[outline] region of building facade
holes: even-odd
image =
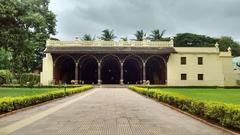
[[[74,41],[56,41],[48,40],[45,49],[46,56],[43,60],[43,70],[41,73],[41,83],[44,85],[63,83],[94,84],[143,84],[146,80],[150,80],[150,84],[154,84],[172,86],[233,86],[237,85],[236,75],[233,71],[231,50],[230,48],[224,52],[219,52],[218,44],[214,47],[193,47],[189,48],[179,47],[174,47],[173,40],[169,41],[117,41],[82,41],[77,39]]]

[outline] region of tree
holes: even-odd
[[[163,40],[163,35],[165,34],[166,30],[164,30],[160,32],[160,30],[158,29],[154,30],[153,30],[148,38],[149,39],[152,41],[159,41]]]
[[[100,39],[106,41],[113,41],[116,37],[114,34],[114,30],[109,31],[111,30],[108,29],[106,29],[102,31],[102,34]]]
[[[143,41],[146,35],[147,34],[142,31],[144,30],[140,30],[136,31],[137,32],[133,35],[137,38],[134,40],[139,41]]]
[[[0,7],[0,28],[1,26],[0,33],[0,47],[8,51],[12,54],[11,64],[12,70],[16,73],[28,72],[35,67],[40,65],[42,60],[46,40],[51,36],[49,35],[55,35],[56,31],[55,29],[56,23],[56,18],[54,14],[48,9],[49,0],[26,0],[22,1],[18,0],[1,0]]]
[[[81,39],[85,41],[92,41],[96,39],[89,34],[85,34]]]
[[[9,69],[10,67],[10,62],[11,56],[10,52],[5,51],[4,49],[0,48],[0,70],[5,69]]]
[[[128,41],[128,38],[126,37],[122,37],[121,40],[126,41]]]
[[[51,40],[60,41],[59,39],[54,37],[50,37],[49,39]]]
[[[228,47],[231,47],[231,51],[233,56],[235,57],[236,56],[240,56],[240,45],[231,38],[231,37],[224,36],[220,38],[220,40],[219,38],[217,42],[219,43],[219,47],[220,51],[227,51]]]
[[[217,39],[215,38],[207,37],[209,36],[195,34],[189,33],[179,33],[179,35],[178,33],[174,39],[174,45],[177,47],[207,47],[214,46],[217,41]]]

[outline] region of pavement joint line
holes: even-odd
[[[35,115],[29,117],[21,120],[12,124],[9,125],[2,128],[0,128],[0,135],[7,135],[14,132],[15,131],[31,124],[32,123],[45,117],[63,108],[86,97],[91,95],[97,91],[95,90],[91,91],[90,92],[75,98],[62,104],[56,106],[44,111],[40,112]]]

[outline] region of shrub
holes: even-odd
[[[33,87],[35,85],[40,83],[40,75],[39,74],[31,73],[25,73],[21,75],[20,82],[21,85],[27,85],[29,87]]]
[[[45,93],[38,95],[29,96],[15,97],[6,97],[0,98],[0,114],[8,112],[22,108],[30,106],[41,103],[58,98],[64,97],[66,93],[66,96],[67,95],[71,95],[73,94],[82,92],[92,88],[94,87],[90,85],[88,85],[80,87],[67,89],[67,90],[65,94],[64,90],[60,91],[53,91]]]
[[[129,89],[131,89],[137,92],[147,96],[152,97],[156,99],[161,102],[163,102],[176,107],[184,111],[188,112],[192,114],[208,120],[213,121],[225,127],[237,130],[239,131],[240,129],[240,105],[235,105],[222,103],[218,102],[202,101],[198,101],[182,95],[175,93],[167,92],[159,90],[154,89],[148,90],[146,88],[133,86],[129,86]]]
[[[8,70],[0,70],[0,84],[7,84],[11,83],[11,82],[13,78],[13,77],[12,73]]]

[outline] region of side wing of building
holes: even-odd
[[[176,53],[170,55],[169,58],[167,66],[168,68],[167,75],[168,79],[167,81],[168,86],[235,86],[237,85],[236,80],[236,75],[234,72],[232,64],[232,60],[231,51],[225,52],[220,52],[218,48],[211,47],[201,48],[197,48],[195,47],[191,48],[175,47]]]

